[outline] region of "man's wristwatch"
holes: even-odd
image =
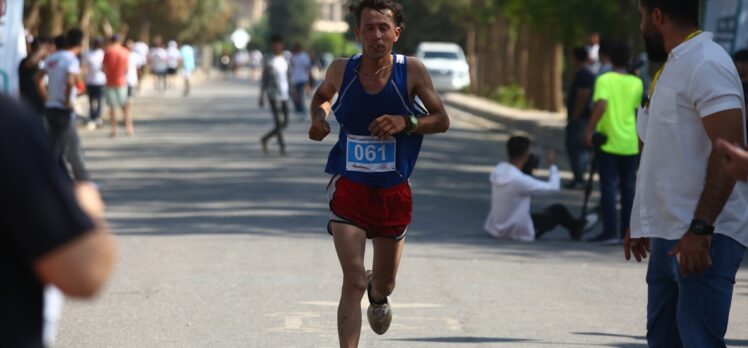
[[[406,127],[404,131],[408,134],[412,133],[413,132],[417,129],[418,125],[418,118],[414,115],[410,114],[412,115],[403,115],[403,119],[404,118],[406,123]]]
[[[700,236],[713,235],[715,227],[711,225],[705,221],[700,219],[694,219],[691,223],[689,229],[691,231],[695,234]]]

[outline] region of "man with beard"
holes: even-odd
[[[412,218],[411,188],[408,181],[417,160],[424,134],[445,132],[449,126],[449,119],[424,64],[417,59],[393,53],[392,49],[404,28],[402,7],[393,0],[363,0],[349,7],[357,22],[355,33],[363,52],[348,59],[335,60],[328,69],[325,78],[314,95],[311,104],[312,125],[308,133],[312,140],[321,141],[330,133],[330,127],[326,119],[332,108],[340,126],[339,140],[330,152],[326,172],[332,176],[328,189],[331,211],[328,230],[332,236],[343,274],[343,282],[337,318],[340,347],[357,347],[361,326],[361,299],[367,292],[369,304],[367,317],[374,332],[381,335],[388,330],[393,314],[387,297],[393,292],[406,232]],[[373,270],[367,273],[364,262],[367,237],[374,242]],[[424,109],[415,106],[418,96],[430,114],[418,118]],[[334,105],[331,100],[340,93]]]
[[[745,113],[739,77],[730,57],[720,46],[712,41],[712,34],[699,32],[699,0],[640,0],[641,28],[650,61],[665,63],[656,75],[650,90],[649,99],[640,110],[637,125],[641,140],[644,144],[631,221],[631,227],[624,244],[625,258],[640,261],[651,253],[647,274],[648,292],[647,339],[650,347],[724,347],[735,277],[748,243],[748,215],[746,194],[728,174],[726,156],[713,145],[720,137],[730,143],[745,144]]]

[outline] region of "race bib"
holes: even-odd
[[[347,153],[346,170],[350,171],[365,172],[385,172],[396,171],[396,140],[393,138],[383,140],[373,136],[367,136],[347,135]]]

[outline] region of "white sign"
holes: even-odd
[[[748,48],[748,0],[704,0],[703,27],[704,30],[714,33],[714,41],[721,45],[725,50],[731,54],[739,50]]]
[[[251,39],[251,35],[245,30],[240,28],[236,30],[231,34],[231,39],[237,49],[244,49],[250,41]]]
[[[23,0],[0,0],[0,93],[14,95],[18,95],[18,67],[20,62],[26,55],[26,47],[23,23]]]

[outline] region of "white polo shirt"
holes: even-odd
[[[705,184],[708,161],[712,148],[712,144],[703,126],[702,118],[728,109],[742,109],[745,116],[742,87],[735,67],[730,57],[722,47],[713,42],[711,33],[703,33],[673,49],[656,86],[648,109],[639,109],[637,128],[644,147],[642,154],[631,220],[631,237],[654,237],[678,241],[688,229],[692,220]],[[748,246],[748,186],[738,183],[715,224],[715,232],[731,237],[744,246]]]

